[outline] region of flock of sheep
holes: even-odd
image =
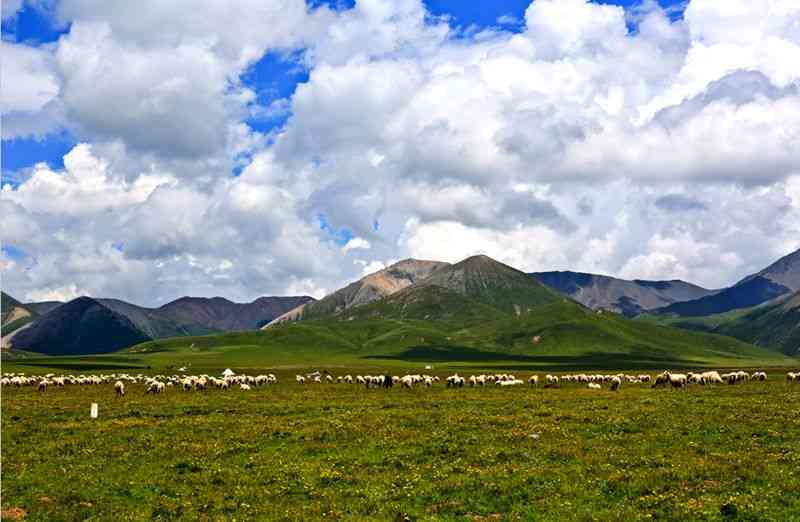
[[[206,375],[157,375],[153,376],[120,374],[96,375],[63,375],[27,376],[23,374],[5,373],[0,380],[0,387],[36,386],[37,390],[44,392],[51,387],[63,387],[69,385],[99,385],[113,382],[116,395],[125,396],[126,384],[143,384],[146,393],[159,394],[172,387],[186,391],[203,391],[209,389],[227,390],[237,386],[241,390],[250,390],[254,387],[277,384],[278,380],[274,374],[248,375],[237,375],[227,369],[221,377]],[[585,385],[590,389],[601,390],[606,384],[611,391],[619,390],[623,383],[634,384],[652,384],[652,388],[665,387],[686,389],[689,385],[735,384],[756,381],[767,381],[767,374],[761,370],[751,374],[744,371],[735,371],[721,374],[717,371],[678,373],[666,371],[653,377],[647,374],[631,375],[622,373],[614,374],[595,374],[545,375],[542,381],[543,387],[552,388],[567,384]],[[348,375],[337,376],[318,372],[295,376],[296,384],[354,384],[372,388],[390,388],[396,385],[403,388],[430,387],[441,381],[438,376],[423,374],[412,374],[400,376],[384,375]],[[524,381],[511,374],[475,374],[467,378],[454,374],[445,379],[446,387],[451,388],[495,386],[504,387],[525,385],[538,386],[540,382],[539,376],[533,375]],[[788,372],[785,377],[788,383],[800,383],[800,372]]]
[[[234,375],[230,372],[219,378],[207,375],[189,376],[172,375],[168,376],[163,375],[147,376],[140,374],[134,376],[125,374],[92,375],[88,376],[64,375],[58,376],[52,373],[44,376],[34,376],[28,377],[23,374],[6,373],[0,380],[0,386],[4,387],[11,386],[15,387],[36,386],[38,390],[44,392],[50,387],[63,387],[67,385],[97,385],[113,382],[116,394],[124,397],[126,389],[125,383],[132,384],[143,384],[147,393],[160,394],[168,388],[177,388],[187,391],[201,391],[211,388],[226,390],[237,385],[242,390],[249,390],[253,387],[277,383],[277,377],[273,374],[252,376],[246,375]]]

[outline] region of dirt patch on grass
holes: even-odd
[[[11,507],[13,508],[4,509],[0,511],[0,519],[7,520],[23,520],[27,515],[27,511],[22,508],[18,507]]]

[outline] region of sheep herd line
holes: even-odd
[[[226,390],[236,387],[244,392],[255,387],[277,384],[278,380],[274,374],[236,375],[227,369],[221,377],[206,375],[157,375],[153,376],[120,374],[96,375],[57,375],[52,373],[42,376],[27,376],[22,373],[5,373],[0,380],[2,388],[33,386],[42,393],[53,387],[109,384],[113,382],[115,393],[119,396],[125,396],[126,385],[143,385],[148,394],[160,394],[169,389],[179,389],[185,391]],[[665,371],[653,377],[648,374],[631,375],[623,373],[611,374],[595,374],[545,375],[540,383],[546,388],[554,388],[569,384],[585,385],[588,389],[601,390],[606,385],[612,391],[617,391],[624,384],[685,389],[690,385],[712,385],[767,381],[767,374],[761,370],[751,373],[736,371],[725,373],[714,371],[679,373]],[[343,384],[359,385],[369,388],[391,388],[396,385],[402,388],[431,387],[440,382],[440,377],[426,374],[392,375],[345,375],[335,376],[327,372],[315,372],[295,376],[295,383],[300,385]],[[496,386],[503,387],[528,385],[535,387],[540,384],[539,375],[533,375],[522,381],[512,374],[501,373],[472,375],[467,378],[455,374],[448,377],[444,381],[447,388]],[[785,379],[789,383],[800,383],[800,372],[788,372]]]

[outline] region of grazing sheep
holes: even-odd
[[[591,382],[586,386],[590,389],[594,389],[598,390],[602,388],[601,385],[593,382]]]
[[[622,381],[619,377],[615,376],[611,378],[610,383],[610,389],[613,391],[618,391],[622,383]]]
[[[165,384],[157,381],[151,381],[147,388],[145,393],[159,394],[163,392],[165,388]]]
[[[538,386],[538,376],[536,375],[532,375],[528,380],[528,384],[532,386]]]
[[[125,394],[125,387],[123,382],[119,380],[115,382],[114,387],[115,391],[118,396],[124,396]]]
[[[764,371],[760,371],[752,374],[751,379],[755,381],[766,381],[767,379],[767,375]]]
[[[37,386],[37,390],[40,392],[45,392],[50,383],[47,379],[44,379],[39,382]]]
[[[240,389],[243,390],[249,390],[251,389],[250,385],[249,385],[245,383],[241,383],[240,385]]]
[[[786,374],[786,378],[788,382],[800,382],[800,372],[789,372]]]
[[[465,379],[455,374],[455,375],[448,377],[446,381],[446,387],[450,388],[453,387],[463,387],[465,383]]]
[[[304,384],[306,380],[306,378],[305,377],[300,375],[296,375],[296,382],[299,384]]]
[[[702,373],[701,376],[704,384],[710,385],[711,384],[721,384],[724,382],[720,375],[717,371],[708,371]]]
[[[558,387],[559,385],[559,378],[560,377],[548,374],[545,377],[545,387]]]
[[[666,371],[656,376],[655,381],[652,387],[655,388],[664,385],[669,385],[673,388],[686,388],[688,381],[687,375],[683,374],[674,374],[668,371]]]

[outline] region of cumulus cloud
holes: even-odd
[[[342,251],[345,253],[352,250],[358,250],[360,249],[367,250],[371,248],[370,242],[362,238],[358,237],[350,239],[342,248]]]
[[[28,87],[3,93],[3,111],[47,123],[30,129],[11,125],[17,135],[40,134],[62,124],[86,142],[67,154],[63,171],[38,164],[21,185],[3,191],[4,238],[27,254],[19,259],[4,258],[9,289],[23,295],[71,289],[151,302],[189,293],[249,298],[265,293],[323,293],[393,260],[411,256],[451,261],[482,252],[525,270],[573,269],[640,278],[686,278],[710,287],[724,286],[800,245],[800,61],[800,7],[792,0],[692,0],[678,21],[652,1],[630,10],[579,0],[537,0],[527,8],[522,24],[464,32],[429,14],[420,0],[359,0],[352,9],[307,8],[303,1],[237,3],[234,9],[215,2],[140,2],[123,8],[96,0],[68,0],[59,4],[59,20],[71,23],[69,33],[48,48],[2,44]],[[264,107],[240,75],[270,50],[295,55],[309,74],[292,95]],[[272,113],[287,117],[283,126],[263,135],[247,127],[246,119]],[[343,229],[354,237],[343,247],[335,243]]]
[[[2,131],[3,139],[9,139],[29,137],[41,137],[63,124],[63,106],[59,96],[61,88],[60,79],[54,69],[51,56],[48,51],[21,44],[17,44],[1,41],[0,48],[3,64],[2,87],[0,97],[0,106],[3,116],[3,126]]]

